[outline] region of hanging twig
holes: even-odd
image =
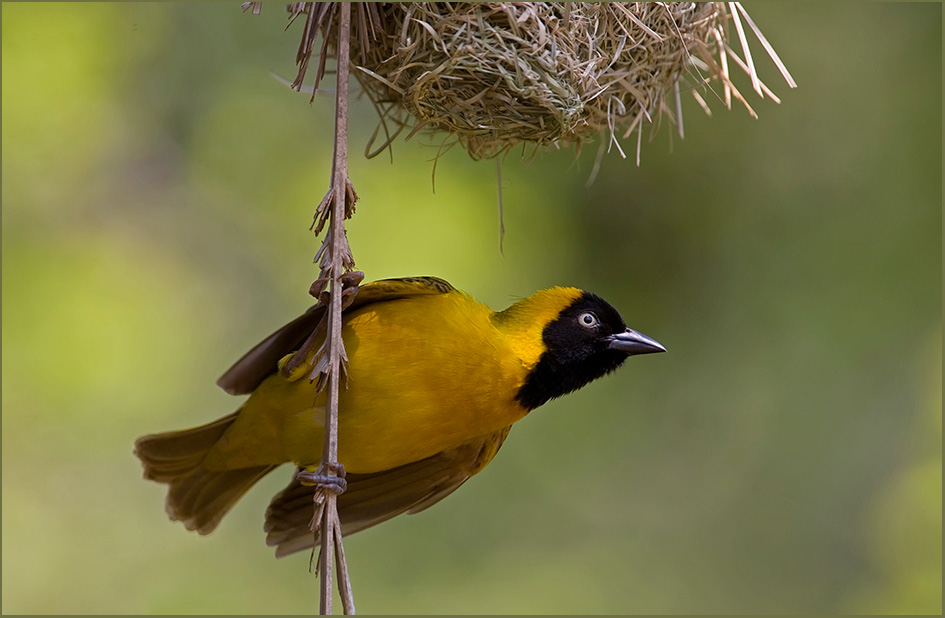
[[[356,273],[344,274],[354,265],[343,222],[351,215],[356,196],[347,174],[347,128],[350,24],[351,18],[351,4],[339,3],[334,152],[330,189],[318,206],[312,226],[317,235],[328,222],[328,231],[314,260],[320,262],[320,276],[311,287],[311,294],[328,303],[327,331],[320,325],[303,347],[305,353],[297,354],[293,361],[299,362],[321,332],[325,332],[324,344],[311,359],[314,366],[310,379],[318,380],[319,390],[327,385],[327,398],[325,416],[325,438],[321,463],[316,471],[302,470],[297,474],[301,481],[314,484],[314,514],[311,526],[313,534],[320,535],[320,547],[317,572],[320,577],[320,614],[332,614],[333,588],[333,568],[337,565],[344,614],[355,614],[355,608],[342,543],[341,526],[337,510],[337,496],[345,490],[344,468],[338,461],[338,404],[340,384],[347,360],[341,335],[343,306],[352,299],[360,278]]]
[[[338,24],[334,160],[332,174],[331,226],[329,255],[323,257],[323,271],[327,269],[331,278],[328,339],[328,387],[322,465],[327,476],[334,477],[342,469],[336,467],[338,448],[338,401],[342,363],[346,356],[341,337],[342,323],[342,276],[350,253],[344,228],[350,184],[347,172],[347,127],[350,24],[351,8],[350,3],[340,3],[340,18]],[[321,595],[320,610],[322,614],[332,614],[332,571],[336,549],[339,566],[344,561],[340,523],[337,512],[337,491],[327,491],[321,524]],[[354,603],[349,581],[339,582],[345,614],[355,614]],[[344,579],[347,575],[347,566],[340,566],[339,575]]]

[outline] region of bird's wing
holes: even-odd
[[[229,394],[238,395],[252,393],[266,377],[276,371],[279,359],[299,349],[327,312],[327,304],[317,303],[300,316],[276,331],[249,351],[218,379],[217,384]],[[445,294],[455,289],[447,282],[436,277],[409,277],[375,281],[359,287],[358,292],[346,311],[350,311],[373,303],[420,295]]]
[[[431,506],[451,493],[490,462],[504,441],[511,427],[470,441],[456,448],[445,451],[422,460],[377,473],[347,475],[347,490],[338,497],[339,516],[345,536],[378,524],[404,512],[417,513]],[[275,497],[267,510],[264,529],[267,533],[267,545],[276,547],[276,556],[280,557],[310,548],[318,542],[309,528],[313,513],[313,487],[301,485],[294,477],[289,486]]]

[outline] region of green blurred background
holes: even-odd
[[[351,176],[362,199],[349,233],[358,264],[369,278],[429,274],[441,276],[495,308],[553,284],[584,286],[612,300],[631,324],[669,347],[666,355],[633,359],[620,372],[541,409],[519,423],[491,467],[433,510],[351,536],[346,545],[360,612],[541,613],[941,613],[941,411],[941,6],[937,4],[749,4],[748,8],[801,85],[790,92],[755,45],[763,76],[784,103],[752,100],[760,120],[711,100],[713,118],[685,99],[686,140],[671,139],[666,126],[643,150],[642,167],[611,153],[592,187],[584,188],[596,151],[548,153],[525,165],[514,155],[503,163],[506,239],[500,255],[494,165],[471,162],[458,147],[440,159],[432,191],[432,163],[439,140],[418,136],[371,161],[358,154],[376,124],[373,110],[362,100],[353,111]],[[2,4],[2,348],[3,612],[8,613],[312,613],[319,594],[305,554],[274,560],[261,529],[265,506],[291,473],[282,468],[245,497],[214,534],[203,539],[165,518],[163,487],[143,480],[131,443],[140,434],[202,424],[237,407],[213,382],[249,346],[307,306],[317,240],[307,231],[312,211],[328,185],[333,99],[292,94],[268,73],[292,77],[300,23],[285,34],[283,4],[266,5],[260,17],[240,13],[239,4]]]

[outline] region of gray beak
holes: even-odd
[[[665,348],[655,340],[628,328],[625,332],[612,335],[606,338],[608,345],[608,349],[618,350],[630,355],[635,355],[666,352]]]

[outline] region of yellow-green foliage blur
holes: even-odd
[[[669,354],[632,360],[617,373],[537,411],[518,424],[491,467],[435,508],[352,536],[346,545],[360,612],[734,613],[941,612],[941,223],[941,6],[937,4],[760,4],[747,6],[801,86],[790,92],[755,45],[762,74],[784,103],[752,99],[759,121],[705,94],[715,113],[708,119],[688,96],[685,102],[686,140],[671,139],[667,125],[643,150],[641,168],[611,152],[592,187],[585,188],[596,148],[548,153],[524,166],[516,152],[502,164],[506,237],[499,253],[495,168],[491,162],[472,163],[458,147],[440,158],[432,190],[432,162],[441,139],[419,136],[370,161],[359,155],[377,120],[365,100],[353,108],[351,177],[362,199],[348,232],[358,265],[369,278],[437,274],[496,308],[552,284],[583,286],[609,299],[634,326],[668,346]],[[258,18],[240,12],[238,4],[2,4],[2,609],[4,613],[307,613],[317,610],[317,590],[305,554],[274,560],[261,529],[265,506],[291,475],[285,467],[250,491],[212,536],[201,538],[166,519],[163,487],[143,480],[131,443],[140,434],[197,425],[230,412],[239,404],[213,382],[248,347],[308,306],[316,245],[307,228],[329,179],[333,98],[293,94],[269,74],[292,77],[300,22],[285,34],[283,5],[266,5]]]

